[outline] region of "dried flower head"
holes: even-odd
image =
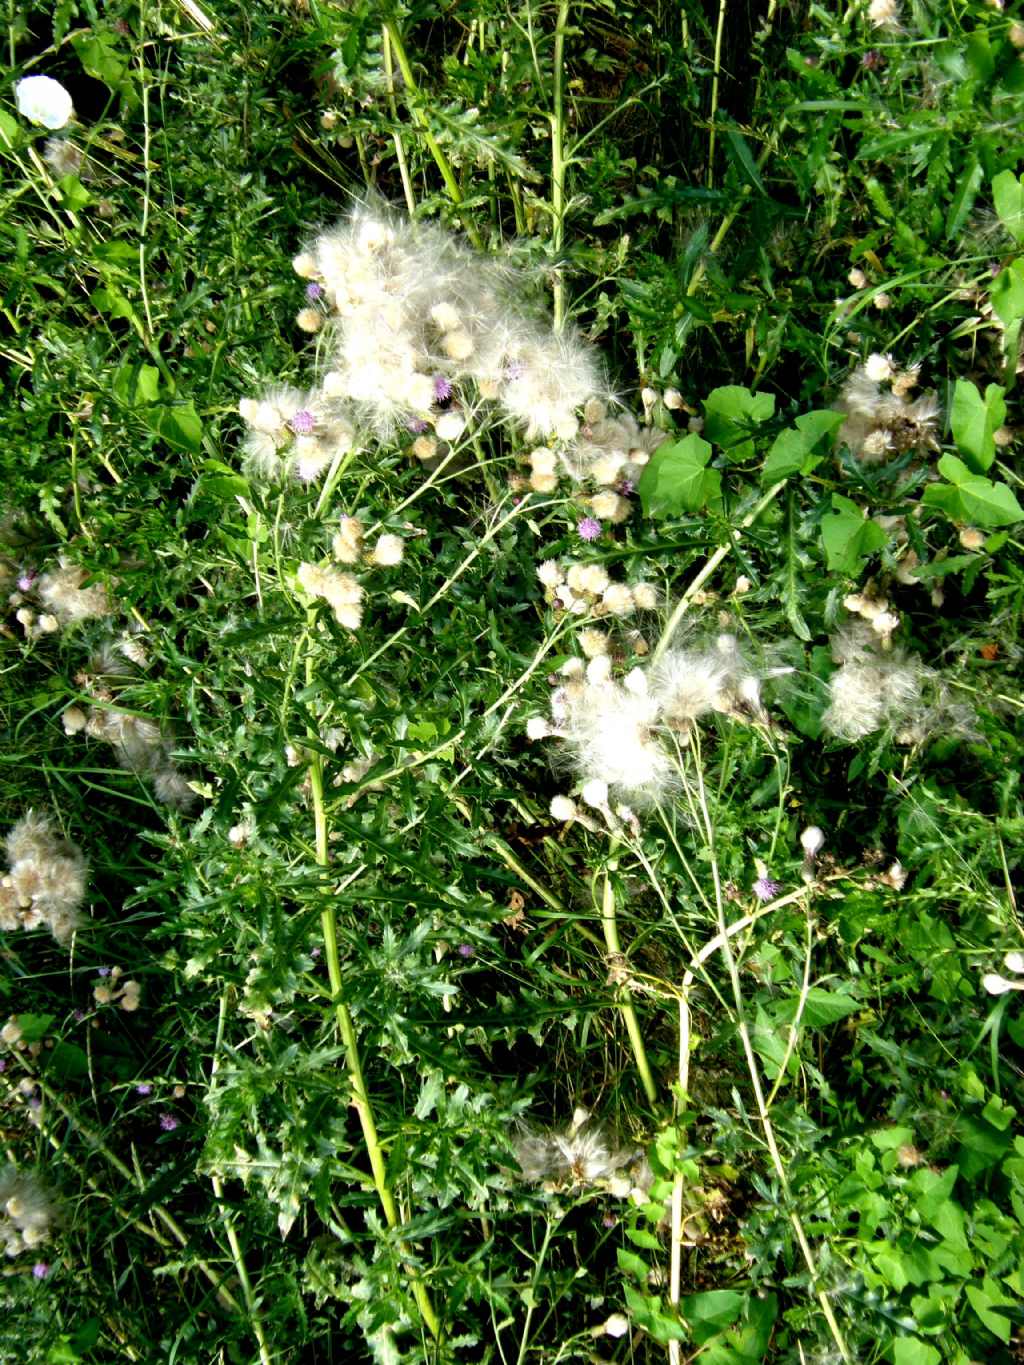
[[[56,1209],[50,1197],[37,1177],[8,1164],[0,1170],[0,1238],[6,1255],[12,1258],[38,1247],[50,1240],[57,1217]]]
[[[50,818],[30,810],[9,832],[5,843],[9,870],[0,881],[0,928],[9,931],[46,926],[60,944],[65,944],[80,923],[79,911],[86,892],[86,862],[81,852],[74,844],[57,836]]]

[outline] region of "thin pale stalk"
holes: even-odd
[[[642,1035],[629,990],[625,985],[620,985],[616,991],[618,1007],[626,1027],[637,1068],[648,1102],[653,1105],[657,1103],[658,1089],[650,1068]],[[623,957],[616,917],[616,900],[610,874],[606,869],[603,882],[601,916],[605,942],[609,956],[613,960]]]
[[[398,119],[394,88],[393,61],[390,35],[385,25],[383,32],[383,53],[389,106],[392,118],[396,125],[396,130],[393,135],[393,140],[407,207],[410,216],[415,216],[416,204],[402,137],[397,128]]]
[[[713,72],[711,96],[707,184],[709,188],[713,185],[716,132],[715,121],[717,113],[721,67],[721,53],[727,0],[720,0],[714,50]]]
[[[321,927],[336,1022],[345,1052],[350,1088],[351,1103],[358,1116],[378,1198],[389,1229],[400,1229],[403,1223],[387,1179],[386,1164],[377,1129],[372,1105],[364,1077],[354,1022],[343,996],[344,986],[340,963],[336,918],[332,901],[326,900],[321,915]],[[315,855],[318,866],[326,868],[329,862],[328,824],[324,794],[322,757],[312,751],[309,762],[309,773],[315,825]],[[440,1334],[440,1326],[426,1287],[411,1265],[408,1270],[414,1297],[424,1324],[436,1340]],[[307,684],[313,681],[312,657],[307,655],[306,668]],[[313,629],[316,614],[310,611],[309,631]]]
[[[704,567],[683,593],[664,629],[652,656],[651,664],[656,664],[663,655],[688,608],[691,600],[720,565],[734,547],[734,541],[730,539],[726,544],[719,547],[709,558]],[[784,480],[773,485],[762,497],[740,523],[738,530],[748,529],[779,494],[785,484]]]
[[[223,1183],[219,1175],[211,1175],[211,1182],[241,1288],[250,1323],[256,1340],[259,1353],[260,1365],[271,1365],[272,1360],[258,1303],[254,1294],[234,1222],[224,1204]],[[221,996],[216,1037],[210,1075],[211,1085],[217,1073],[224,1032],[227,1006],[227,991]]]
[[[565,119],[564,114],[564,58],[565,34],[569,11],[569,0],[561,0],[557,16],[554,42],[553,109],[551,120],[552,160],[552,203],[553,231],[552,242],[555,259],[553,294],[554,327],[560,331],[565,321],[565,294],[564,279],[560,259],[564,248],[565,180],[566,166],[564,152]]]
[[[430,129],[428,120],[419,103],[419,89],[397,25],[393,20],[385,23],[385,32],[390,39],[394,54],[410,97],[409,106],[412,117],[421,130],[425,141],[445,184],[446,189],[462,220],[466,232],[474,246],[482,250],[483,243],[475,225],[463,205],[463,196],[451,166],[443,150]]]
[[[790,1208],[789,1218],[813,1285],[818,1279],[817,1265],[800,1218],[792,1204],[792,1196],[787,1174],[765,1100],[759,1068],[750,1037],[742,988],[726,922],[719,866],[715,849],[715,837],[704,785],[699,733],[694,731],[694,747],[697,803],[710,860],[721,949],[732,987],[738,1031],[753,1090],[758,1116],[777,1179]],[[816,1289],[816,1296],[843,1362],[852,1361],[829,1298],[824,1289]]]

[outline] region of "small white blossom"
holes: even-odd
[[[18,111],[32,123],[54,130],[64,128],[73,116],[73,105],[70,93],[57,81],[43,74],[23,78],[15,84],[15,94]]]

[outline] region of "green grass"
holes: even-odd
[[[4,1159],[41,1177],[59,1213],[46,1246],[7,1259],[0,1285],[0,1357],[14,1361],[320,1362],[855,1361],[893,1365],[1014,1361],[1023,1341],[1024,1136],[1018,1112],[1023,1032],[1017,990],[991,995],[981,982],[1022,946],[1020,407],[1022,47],[1010,15],[974,0],[951,10],[905,4],[899,29],[872,28],[865,6],[805,6],[777,13],[648,5],[212,6],[112,2],[9,7],[0,121],[4,431],[2,540],[2,827],[45,809],[90,862],[84,924],[63,948],[42,930],[1,932],[0,1015],[15,1022],[0,1074]],[[294,326],[305,296],[290,261],[321,229],[366,204],[433,224],[516,269],[515,306],[580,333],[626,413],[667,438],[636,483],[626,518],[580,539],[593,487],[562,477],[552,491],[530,491],[528,455],[539,442],[484,402],[441,467],[414,458],[410,431],[362,436],[325,482],[269,484],[246,472],[239,402],[274,384],[311,385],[333,341]],[[585,805],[563,740],[528,741],[587,625],[536,578],[552,557],[656,588],[657,608],[611,624],[615,676],[734,634],[762,698],[657,734],[670,771],[658,800],[616,819]],[[895,642],[942,704],[912,741],[895,710],[853,744],[829,733],[829,688],[852,594],[889,602]],[[836,438],[838,394],[867,355],[889,352],[940,405],[932,442],[904,436],[874,465]],[[401,565],[363,570],[364,624],[353,633],[299,585],[299,564],[326,562],[341,514],[403,539]],[[84,733],[65,733],[68,708],[98,706],[152,719],[192,802],[165,806],[146,771]],[[108,589],[113,613],[39,634],[17,611],[45,612],[37,578],[64,556]],[[59,79],[74,97],[79,169],[15,108],[14,81],[35,73]],[[527,1132],[546,1140],[547,1180],[528,1181],[517,1164]],[[102,998],[127,978],[141,984],[138,1010]],[[549,804],[571,792],[585,818],[566,825]],[[815,862],[799,843],[809,825],[825,835]],[[123,641],[145,661],[110,667]]]

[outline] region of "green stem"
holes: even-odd
[[[258,1304],[254,1295],[235,1225],[224,1204],[223,1183],[219,1175],[211,1175],[211,1183],[242,1291],[246,1308],[259,1351],[260,1365],[271,1365],[272,1360]],[[210,1075],[211,1087],[218,1070],[220,1051],[223,1041],[227,1007],[227,990],[221,995],[216,1037]]]
[[[735,546],[731,539],[726,544],[719,547],[710,557],[703,568],[682,595],[666,625],[651,658],[652,664],[656,664],[662,657],[688,608],[691,600]],[[786,481],[782,480],[771,487],[741,521],[738,529],[742,531],[750,527],[785,486]]]
[[[707,184],[709,188],[713,186],[713,172],[716,134],[715,121],[717,112],[721,63],[721,53],[726,7],[726,0],[720,0],[714,51],[714,59],[711,95],[709,143],[707,175]]]
[[[339,955],[336,918],[333,904],[328,899],[321,914],[321,925],[336,1022],[345,1051],[350,1087],[350,1101],[357,1113],[370,1163],[373,1182],[389,1229],[400,1229],[403,1223],[387,1178],[386,1164],[377,1129],[371,1101],[365,1081],[354,1023],[343,997],[344,986]],[[328,827],[324,793],[322,756],[316,752],[310,752],[309,772],[314,814],[316,863],[325,869],[329,862]],[[408,1267],[413,1293],[424,1324],[436,1340],[440,1335],[440,1326],[426,1287],[416,1271]],[[314,681],[312,655],[307,655],[306,666],[307,685]],[[315,620],[315,611],[310,611],[310,630]]]
[[[639,1024],[629,991],[625,984],[618,987],[618,1006],[626,1027],[636,1064],[648,1102],[653,1105],[657,1102],[658,1088],[651,1072]],[[616,902],[609,869],[604,875],[601,916],[606,946],[610,959],[623,958],[616,917]]]
[[[569,0],[561,0],[557,16],[554,43],[553,110],[551,121],[552,155],[552,196],[553,230],[552,245],[555,258],[555,270],[553,290],[554,325],[556,331],[563,327],[565,316],[565,297],[564,280],[560,260],[564,246],[565,194],[564,121],[564,56],[565,34],[569,11]]]
[[[384,26],[386,34],[390,41],[409,96],[409,109],[414,121],[421,130],[428,148],[440,172],[450,198],[458,211],[468,236],[477,249],[483,250],[483,242],[469,214],[463,207],[463,197],[450,163],[430,129],[426,115],[418,102],[419,89],[396,23],[388,20]]]
[[[393,137],[407,208],[410,216],[414,216],[416,211],[416,203],[401,134],[398,130],[398,118],[394,90],[393,63],[391,41],[386,25],[383,31],[383,52],[389,105],[392,118],[396,126]]]

